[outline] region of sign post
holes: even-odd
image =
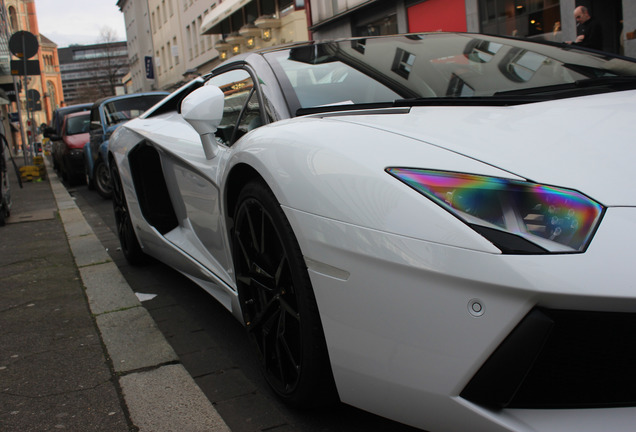
[[[23,76],[24,80],[23,88],[29,100],[29,95],[27,75],[40,75],[40,66],[38,60],[27,60],[36,55],[39,49],[39,44],[36,36],[29,32],[25,31],[17,31],[9,38],[9,50],[20,60],[11,60],[10,65],[12,75]],[[32,116],[32,110],[27,109],[28,122],[30,126],[30,130],[28,134],[28,149],[29,160],[27,160],[27,149],[24,147],[26,142],[22,120],[21,107],[21,103],[18,92],[16,95],[19,117],[20,115],[20,126],[22,131],[23,151],[25,160],[25,164],[30,166],[35,144],[35,135],[33,129],[34,122]],[[39,98],[39,93],[33,89],[37,93]]]

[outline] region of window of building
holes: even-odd
[[[179,47],[177,43],[177,39],[175,35],[173,38],[172,54],[174,58],[175,65],[178,65],[179,63]]]
[[[276,1],[274,0],[261,0],[260,5],[261,3],[261,15],[275,15],[276,13]]]
[[[200,34],[201,32],[202,20],[202,16],[198,16],[197,21],[197,27],[199,30],[197,34],[199,35],[199,41],[201,48],[201,53],[204,53],[205,51],[205,40],[204,36]]]
[[[47,81],[47,91],[49,98],[51,109],[52,110],[54,110],[58,108],[55,86],[53,82],[51,81]]]
[[[188,25],[186,28],[187,41],[188,51],[188,59],[191,60],[193,59],[193,53],[192,40],[191,27]]]
[[[561,20],[559,0],[479,0],[479,11],[481,31],[488,34],[496,34],[526,38],[539,38],[560,41]]]
[[[398,33],[397,18],[396,13],[361,25],[357,25],[354,30],[354,36],[369,36],[390,35]]]
[[[259,16],[258,11],[258,2],[254,1],[253,1],[249,3],[244,7],[244,9],[245,19],[247,23],[251,24],[255,23],[254,22],[258,17]]]
[[[284,16],[294,11],[295,7],[295,3],[294,0],[279,0],[279,4],[280,16]]]
[[[158,76],[162,74],[162,64],[160,54],[160,53],[157,49],[155,57],[155,65],[157,72]]]
[[[193,34],[192,36],[193,40],[194,56],[197,57],[199,56],[199,38],[197,37],[198,33],[198,30],[196,26],[196,22],[192,20],[191,25],[191,26]]]
[[[10,22],[11,28],[14,32],[19,30],[17,18],[17,13],[15,7],[11,6],[8,9],[9,18]]]

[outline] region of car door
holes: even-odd
[[[174,143],[171,149],[172,155],[163,159],[162,163],[169,190],[180,224],[179,228],[166,234],[166,238],[231,286],[235,286],[226,220],[223,211],[222,194],[220,185],[223,171],[231,154],[232,146],[245,135],[262,124],[262,119],[258,93],[251,74],[244,68],[228,70],[213,77],[205,84],[218,86],[224,94],[224,106],[222,119],[215,136],[219,149],[217,155],[211,159],[205,159],[200,141],[196,140],[197,149],[185,149],[183,140]]]
[[[103,139],[104,130],[102,124],[101,116],[100,115],[101,105],[97,105],[92,107],[90,114],[90,129],[89,127],[90,140],[89,141],[91,162],[90,173],[92,178],[92,173],[93,169],[98,157],[99,153],[99,147]]]

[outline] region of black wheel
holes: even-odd
[[[238,285],[239,300],[248,334],[259,360],[266,380],[275,393],[288,404],[298,407],[313,407],[335,402],[337,398],[318,309],[302,254],[290,225],[272,192],[260,182],[253,182],[244,187],[240,194],[234,217],[234,228],[232,234],[234,263]]]
[[[130,264],[137,265],[145,263],[147,259],[147,255],[143,252],[135,234],[122,185],[118,170],[113,161],[110,168],[113,187],[112,199],[117,231],[122,251],[126,259]]]
[[[108,168],[103,161],[99,160],[96,164],[94,168],[94,179],[95,187],[97,191],[103,198],[107,199],[111,198],[112,194],[111,176]]]

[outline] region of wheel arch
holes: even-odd
[[[247,183],[256,180],[261,182],[271,189],[263,177],[256,169],[249,165],[241,162],[232,168],[227,178],[225,189],[225,200],[226,216],[228,220],[232,220],[234,216],[234,212],[236,207],[240,192]]]

